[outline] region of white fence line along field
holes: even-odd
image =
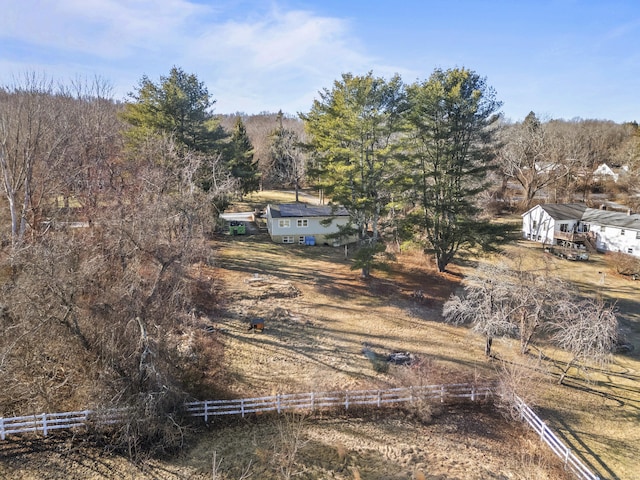
[[[348,410],[350,406],[367,405],[383,406],[388,404],[410,402],[420,399],[446,401],[453,399],[467,398],[473,401],[489,398],[492,394],[491,387],[466,384],[448,384],[446,385],[416,386],[381,390],[361,390],[281,394],[264,397],[224,400],[211,400],[199,402],[189,402],[184,405],[187,416],[194,417],[202,417],[206,421],[215,416],[232,415],[244,415],[254,413],[314,410],[318,409],[339,407]],[[51,430],[76,428],[92,424],[105,425],[119,423],[126,419],[126,409],[109,409],[96,411],[88,410],[73,412],[36,414],[27,416],[0,418],[0,439],[5,440],[8,435],[32,432],[40,432],[46,437]]]
[[[251,413],[275,412],[280,413],[287,411],[312,411],[323,408],[343,408],[347,410],[353,406],[374,405],[379,407],[389,404],[411,402],[417,400],[438,400],[442,402],[454,399],[466,398],[475,401],[488,398],[492,393],[490,386],[478,386],[467,384],[450,384],[446,385],[418,386],[380,390],[366,390],[317,392],[290,394],[279,394],[271,396],[232,400],[219,400],[199,402],[191,402],[184,405],[190,417],[203,417],[206,422],[212,417],[222,415],[239,415],[244,416]]]
[[[414,386],[377,390],[336,391],[282,394],[262,397],[225,400],[213,400],[184,403],[186,415],[190,417],[202,418],[206,423],[216,416],[239,415],[243,417],[248,414],[272,412],[281,413],[289,411],[315,411],[319,409],[338,408],[347,410],[356,406],[369,406],[382,407],[388,405],[419,401],[444,402],[460,399],[467,399],[473,402],[485,400],[493,395],[492,387],[472,384],[447,384],[443,385]],[[52,430],[77,428],[83,426],[116,424],[125,421],[127,409],[110,409],[98,411],[87,410],[61,413],[45,413],[27,416],[4,418],[0,416],[0,440],[6,440],[5,436],[40,431],[45,438]],[[516,397],[516,407],[522,419],[538,433],[542,439],[560,459],[564,461],[566,467],[581,480],[599,480],[598,476],[592,473],[522,400]]]

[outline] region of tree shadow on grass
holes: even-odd
[[[600,475],[606,475],[606,478],[613,480],[621,480],[622,478],[612,470],[592,448],[587,443],[584,439],[589,439],[589,444],[599,444],[606,448],[621,451],[632,451],[634,446],[606,434],[606,432],[600,432],[596,434],[576,430],[569,426],[579,423],[578,419],[574,419],[570,413],[563,411],[562,412],[552,409],[541,409],[540,412],[541,417],[551,419],[554,425],[552,428],[554,432],[558,437],[591,471]]]

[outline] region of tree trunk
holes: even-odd
[[[492,338],[491,336],[487,336],[485,348],[485,355],[489,357],[491,356]]]
[[[564,380],[567,376],[568,372],[573,365],[575,360],[575,358],[569,361],[566,366],[564,370],[563,370],[558,382],[559,385],[563,385]]]

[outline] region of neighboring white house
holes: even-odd
[[[640,215],[636,214],[618,212],[589,208],[582,204],[546,204],[536,206],[522,215],[523,222],[522,227],[523,238],[551,245],[560,245],[567,244],[575,246],[590,245],[602,252],[608,251],[625,253],[640,257]]]
[[[629,169],[626,165],[618,169],[614,169],[605,163],[602,163],[594,170],[593,175],[594,179],[602,181],[606,181],[607,179],[611,179],[615,182],[618,182],[620,175],[628,173]]]
[[[348,211],[343,207],[333,207],[326,205],[312,205],[298,203],[294,204],[268,204],[266,211],[266,221],[269,234],[272,240],[277,243],[316,245],[326,245],[338,246],[357,241],[357,236],[351,236],[347,238],[328,238],[328,236],[339,232],[338,227],[342,227],[348,224],[350,217]]]

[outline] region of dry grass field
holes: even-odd
[[[509,340],[495,340],[493,348],[499,360],[484,358],[484,341],[464,327],[449,326],[441,321],[441,304],[456,290],[472,263],[453,264],[448,273],[437,274],[430,258],[417,251],[398,254],[387,272],[377,272],[366,282],[352,269],[343,249],[273,244],[265,234],[231,237],[221,234],[212,242],[217,263],[201,272],[215,282],[224,299],[212,326],[225,344],[225,388],[230,397],[320,390],[370,388],[410,384],[492,380],[508,371],[540,415],[603,479],[640,479],[640,466],[637,457],[640,436],[640,284],[612,274],[603,255],[582,263],[546,257],[539,246],[523,242],[509,246],[511,253],[528,255],[535,262],[548,262],[557,274],[571,280],[579,291],[618,301],[624,334],[637,350],[626,355],[618,355],[606,369],[591,369],[588,378],[572,370],[565,387],[556,385],[559,364],[566,354],[547,347],[526,357],[519,355],[517,345]],[[315,417],[265,416],[217,423],[197,434],[181,458],[154,460],[137,467],[89,448],[80,449],[68,439],[52,440],[46,454],[21,442],[12,442],[13,454],[0,464],[0,474],[14,478],[189,478],[239,479],[247,468],[253,479],[299,478],[304,479],[572,479],[531,432],[519,423],[508,422],[488,406],[424,406],[406,411],[390,410],[328,414]],[[420,358],[420,368],[393,366],[381,370],[362,353],[365,347],[382,356],[395,352],[409,352]],[[239,210],[251,210],[260,202],[293,200],[290,195],[250,196],[248,204],[235,206]],[[262,333],[247,330],[250,320],[262,317],[266,326]],[[425,298],[414,298],[414,291],[422,289]],[[37,476],[37,472],[50,471],[49,476]]]

